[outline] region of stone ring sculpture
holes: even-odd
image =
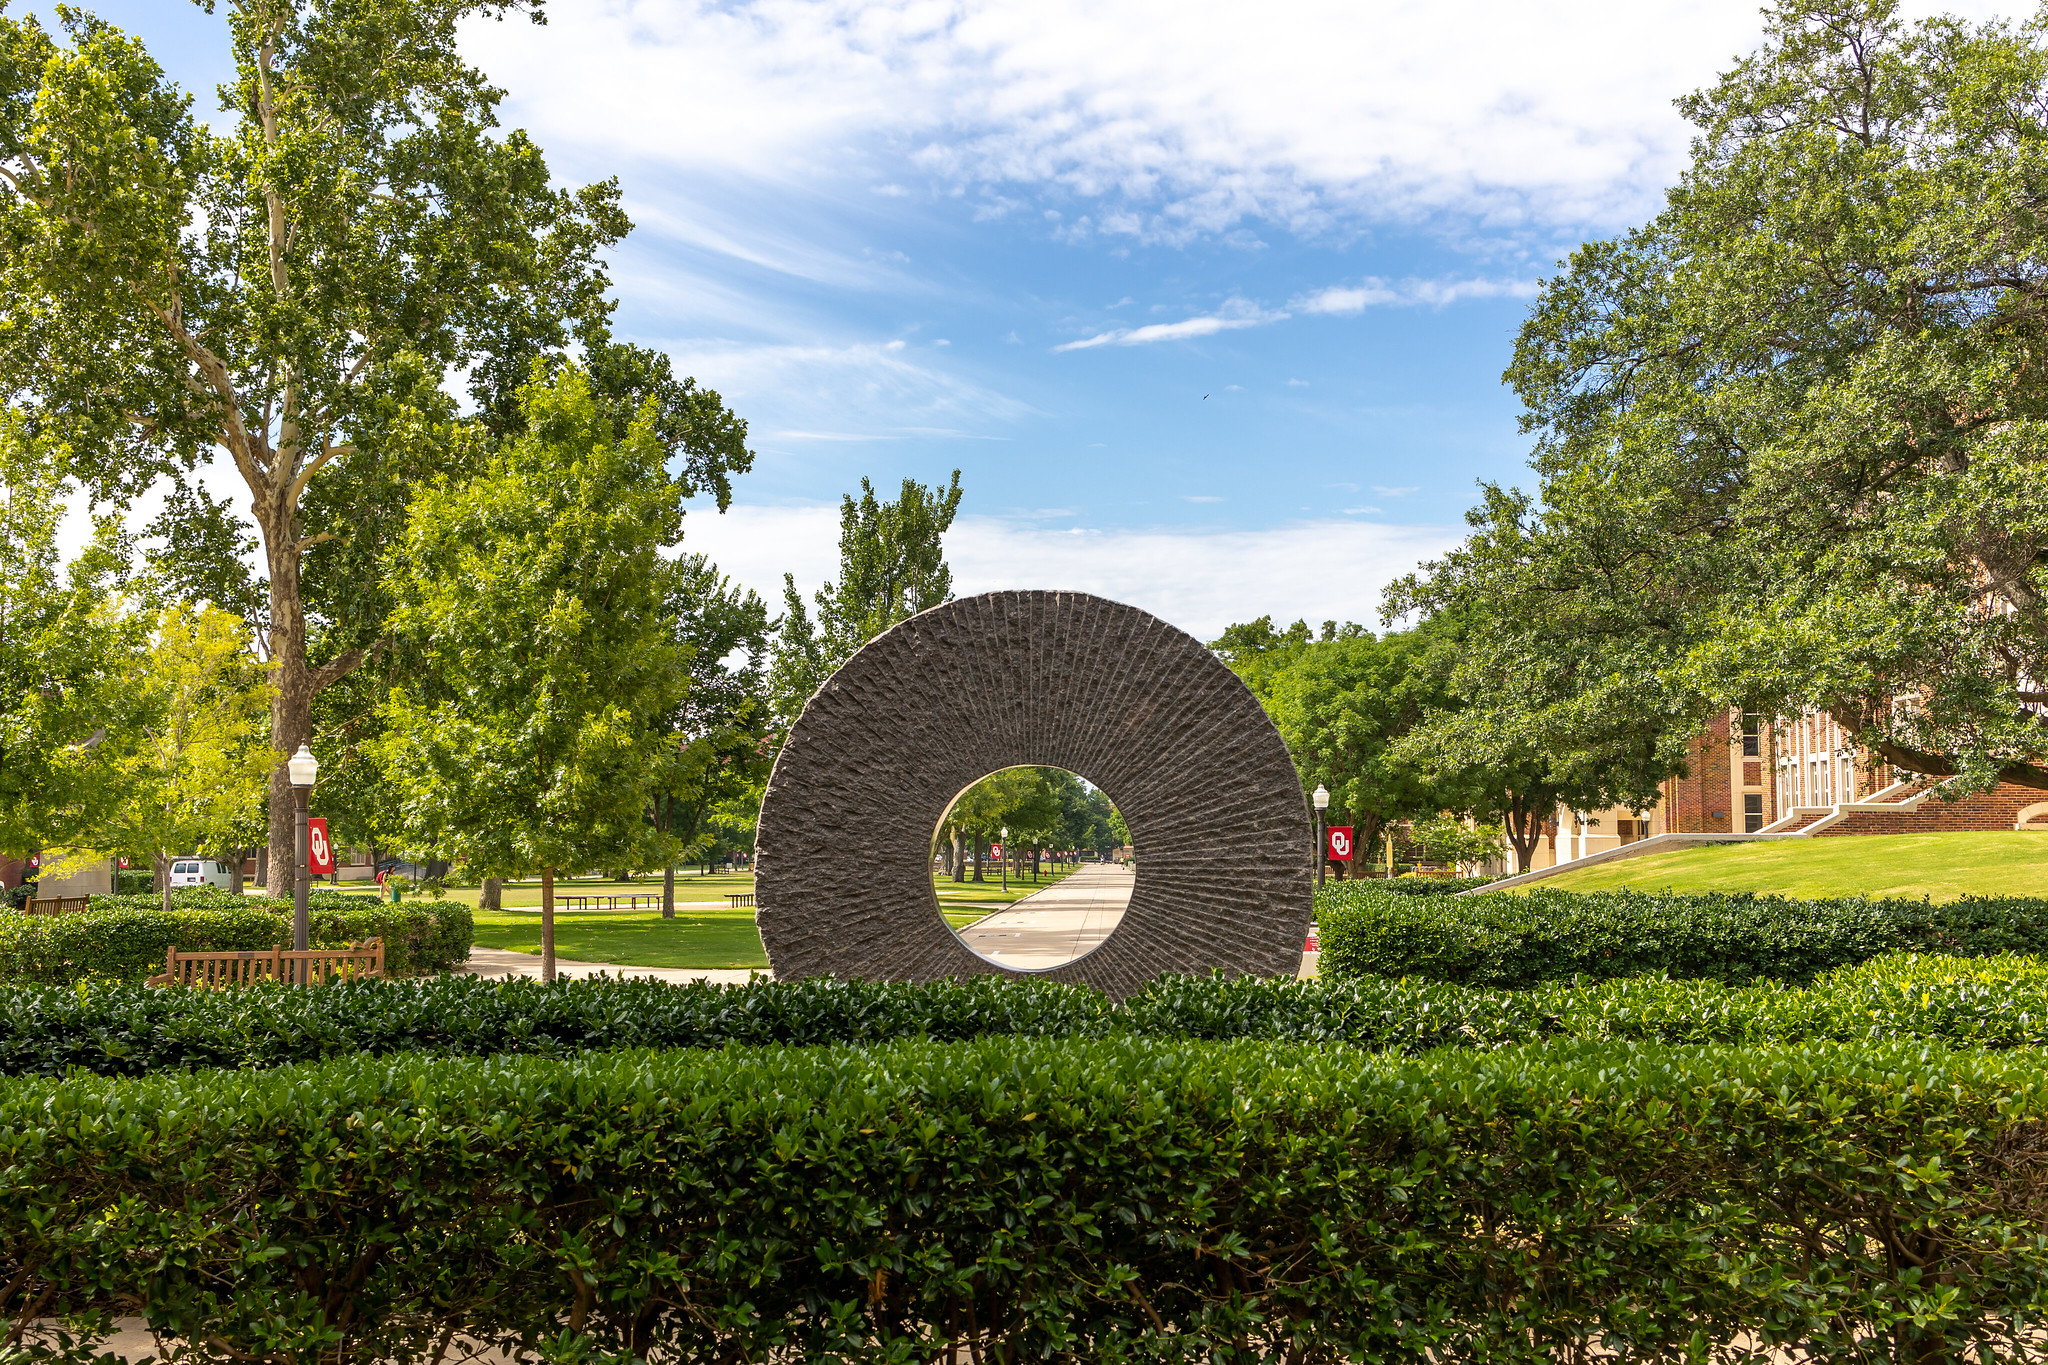
[[[823,684],[796,720],[775,763],[761,807],[756,854],[757,925],[778,979],[820,975],[912,981],[976,975],[1034,975],[1094,986],[1120,999],[1163,973],[1295,975],[1312,915],[1313,826],[1293,763],[1265,711],[1237,677],[1198,640],[1137,608],[1077,592],[1009,591],[958,599],[901,622],[863,647]],[[992,772],[1023,764],[1062,767],[1101,787],[1126,820],[1139,875],[1120,926],[1099,946],[1063,966],[1028,972],[1001,966],[972,952],[943,920],[933,889],[930,859],[935,830],[957,794]]]

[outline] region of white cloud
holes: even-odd
[[[1309,387],[1308,381],[1295,378],[1291,378],[1286,381],[1286,386],[1291,387]]]
[[[961,517],[945,540],[958,594],[1017,588],[1060,588],[1087,591],[1144,608],[1205,640],[1215,638],[1226,625],[1270,614],[1279,620],[1332,618],[1376,622],[1381,586],[1459,541],[1455,527],[1397,526],[1318,519],[1257,531],[1103,530],[1053,527],[993,517]],[[790,571],[806,595],[837,572],[837,508],[828,506],[736,506],[726,514],[693,511],[686,521],[685,547],[708,553],[725,572],[760,592],[779,611],[783,572]]]
[[[1183,500],[1192,503],[1220,503],[1225,500],[1220,496],[1214,495],[1183,495]]]
[[[1372,490],[1377,494],[1387,497],[1400,497],[1409,495],[1420,491],[1420,486],[1390,487],[1374,485]]]
[[[1689,131],[1670,103],[1751,49],[1761,28],[1753,0],[1588,0],[1565,6],[1482,0],[1273,0],[1252,13],[1224,0],[801,0],[555,0],[549,26],[471,21],[465,45],[512,97],[511,115],[560,157],[584,156],[595,169],[633,161],[818,190],[842,182],[862,197],[964,194],[996,216],[1026,206],[1013,195],[1037,187],[1062,198],[1066,232],[1173,241],[1262,219],[1307,234],[1346,232],[1355,224],[1471,214],[1488,230],[1595,229],[1641,218],[1686,159]],[[1989,0],[1964,0],[1965,12],[1988,12]],[[1913,0],[1917,12],[1955,7]]]
[[[1304,313],[1353,317],[1369,307],[1400,306],[1441,307],[1467,299],[1504,297],[1523,298],[1533,297],[1539,285],[1536,280],[1467,278],[1463,279],[1407,279],[1396,282],[1369,276],[1358,285],[1332,286],[1292,301],[1288,307]]]
[[[1087,338],[1054,346],[1054,352],[1065,352],[1109,345],[1132,346],[1204,337],[1224,331],[1258,326],[1286,319],[1288,313],[1268,311],[1241,298],[1231,298],[1213,314],[1201,315],[1175,322],[1109,330]]]

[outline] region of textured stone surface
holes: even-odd
[[[777,979],[816,975],[913,980],[984,974],[1019,975],[971,952],[943,921],[931,884],[928,859],[936,826],[958,793],[991,772],[1021,764],[1064,767],[1102,788],[1127,820],[1138,866],[1137,885],[1120,928],[1094,952],[1039,974],[1126,995],[1162,972],[1295,975],[1312,913],[1313,828],[1292,761],[1262,708],[1236,677],[1195,638],[1135,608],[1081,593],[1030,591],[962,598],[903,622],[865,646],[822,686],[795,723],[768,782],[757,837],[757,924]]]

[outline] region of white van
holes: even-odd
[[[169,880],[170,888],[205,886],[232,889],[232,878],[229,865],[220,861],[192,858],[182,858],[172,862]]]

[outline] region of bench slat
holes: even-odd
[[[384,950],[381,937],[339,949],[233,951],[181,952],[174,947],[168,949],[165,974],[150,978],[148,985],[185,985],[200,988],[214,988],[280,980],[295,984],[322,984],[339,979],[381,978],[384,973]]]

